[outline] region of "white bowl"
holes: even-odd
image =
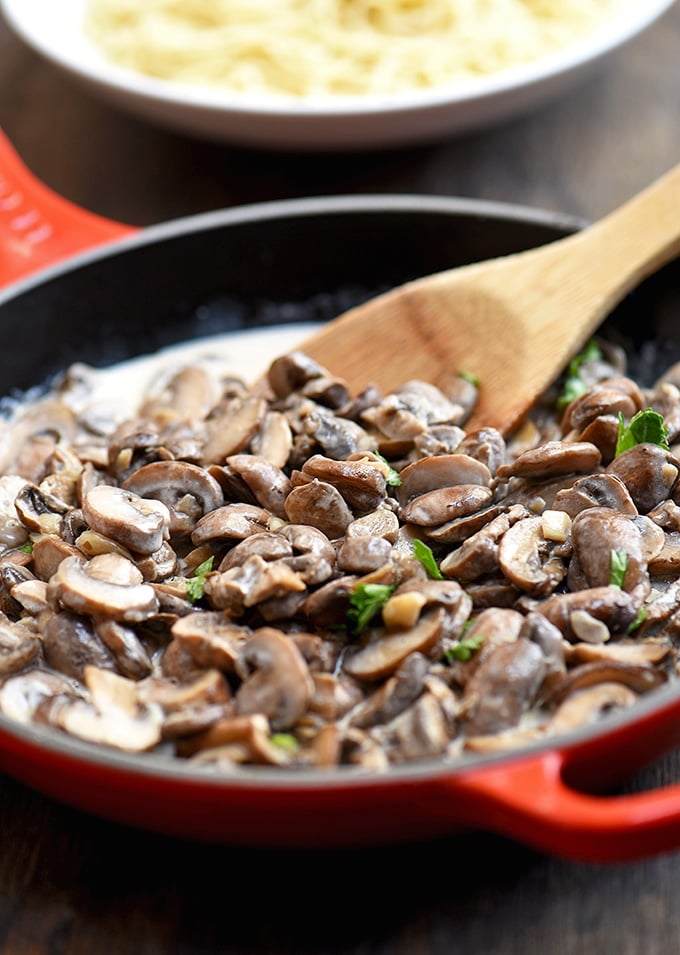
[[[653,23],[673,4],[674,0],[647,0],[633,4],[587,38],[530,65],[509,69],[497,74],[428,91],[386,96],[371,95],[301,101],[265,99],[233,94],[222,89],[160,81],[111,64],[84,35],[81,24],[85,0],[0,0],[0,7],[13,31],[35,51],[83,83],[95,94],[124,109],[169,128],[214,140],[254,147],[299,150],[339,150],[393,147],[434,140],[485,127],[530,110],[565,91],[591,68]]]

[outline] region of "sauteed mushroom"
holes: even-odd
[[[514,434],[505,438],[491,428],[466,434],[465,422],[478,389],[458,377],[442,389],[414,381],[385,396],[370,384],[358,395],[302,352],[273,361],[266,380],[253,388],[206,365],[180,367],[143,394],[131,419],[115,423],[92,414],[59,409],[65,390],[5,423],[0,488],[0,713],[106,746],[190,761],[232,773],[240,764],[309,768],[339,765],[375,772],[397,763],[425,759],[456,760],[461,752],[493,751],[562,733],[631,705],[680,673],[677,635],[680,618],[680,466],[666,438],[680,431],[680,391],[665,381],[645,390],[629,378],[616,350],[584,365],[583,392],[562,408],[549,393]],[[46,408],[52,422],[46,442],[34,430]],[[630,436],[637,415],[645,416],[644,442]],[[29,461],[17,451],[25,435],[34,436]]]

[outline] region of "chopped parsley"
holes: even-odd
[[[623,415],[619,411],[619,420],[617,441],[615,455],[617,456],[636,445],[643,443],[653,443],[668,451],[669,447],[668,441],[669,431],[665,426],[663,416],[649,407],[633,415],[627,427]]]
[[[558,407],[563,408],[587,391],[587,386],[581,375],[581,369],[583,364],[588,361],[598,360],[602,358],[602,351],[595,341],[591,340],[578,355],[570,361],[565,376],[562,391],[557,401]]]
[[[481,382],[480,376],[476,374],[477,373],[461,370],[456,374],[462,379],[470,383],[478,388]]]
[[[373,452],[380,461],[387,467],[388,471],[386,478],[386,482],[388,486],[399,486],[402,484],[402,480],[397,470],[392,467],[384,456],[375,451]]]
[[[192,577],[186,580],[186,597],[192,604],[200,601],[203,596],[205,582],[208,574],[212,571],[214,559],[214,555],[207,559],[197,566]]]
[[[624,550],[611,550],[610,563],[610,577],[609,582],[610,586],[615,586],[622,589],[628,565],[628,553]]]
[[[295,752],[299,747],[298,741],[293,734],[280,732],[271,735],[270,740],[271,744],[281,749],[291,752]]]
[[[647,612],[644,607],[640,607],[635,618],[629,626],[627,630],[627,634],[631,634],[637,630],[642,624],[645,620],[647,616]]]
[[[33,546],[34,548],[33,542],[29,540],[18,548],[19,551],[29,555],[33,553]]]
[[[433,553],[429,546],[419,539],[415,539],[413,545],[414,556],[418,559],[431,577],[440,580],[444,578],[440,570]]]
[[[397,586],[372,583],[358,584],[349,597],[350,607],[347,613],[348,620],[354,634],[360,634],[371,621],[381,610]]]
[[[447,663],[452,663],[455,661],[467,662],[475,652],[479,650],[483,643],[484,639],[484,635],[479,634],[469,637],[464,637],[455,643],[445,651],[444,658]]]

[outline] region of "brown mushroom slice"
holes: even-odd
[[[224,505],[209,512],[200,518],[191,534],[192,543],[197,547],[218,540],[243,540],[253,534],[260,533],[267,530],[272,516],[271,512],[254,505],[233,503]]]
[[[95,622],[95,633],[112,655],[120,672],[124,676],[134,680],[139,680],[149,675],[153,671],[153,666],[150,656],[136,632],[132,628],[114,620],[104,619]]]
[[[281,518],[285,518],[284,502],[291,489],[290,478],[278,467],[274,465],[265,458],[252,453],[232,455],[226,459],[226,463],[244,482],[252,493],[257,504]]]
[[[460,485],[479,485],[489,488],[491,481],[491,473],[485,464],[465,454],[453,454],[421,459],[408,465],[400,471],[401,483],[397,489],[397,496],[400,504],[404,506],[415,497],[439,488]]]
[[[579,643],[573,644],[569,650],[569,662],[593,662],[597,661],[617,663],[647,667],[652,667],[657,665],[667,658],[671,651],[671,644],[663,640],[649,639],[643,640],[610,642],[603,644]]]
[[[635,446],[617,456],[607,467],[607,473],[617,475],[626,486],[636,506],[641,513],[646,514],[669,497],[678,476],[680,466],[676,458],[668,451],[655,444],[643,443]]]
[[[402,521],[425,527],[436,527],[476,512],[488,505],[494,495],[490,487],[462,484],[451,487],[442,487],[417,496],[401,509],[400,516]]]
[[[625,591],[632,592],[642,587],[648,593],[649,581],[647,570],[647,562],[643,554],[642,538],[637,526],[630,518],[608,507],[592,507],[581,511],[573,520],[571,533],[574,552],[584,573],[588,587],[608,586],[612,573],[612,554],[625,551],[626,563],[623,579],[620,584]]]
[[[207,437],[202,450],[202,464],[207,465],[224,463],[229,456],[239,453],[247,448],[263,420],[267,409],[266,400],[255,394],[242,396],[236,396],[229,400],[223,408],[206,422]]]
[[[301,608],[311,625],[318,629],[329,629],[347,626],[347,612],[350,606],[349,601],[350,596],[360,579],[355,575],[344,575],[327,582],[311,592],[306,598]]]
[[[80,695],[72,679],[54,671],[32,668],[22,673],[18,673],[5,679],[0,686],[0,712],[11,719],[26,724],[31,722],[40,706],[46,701],[58,697],[76,697]]]
[[[218,571],[225,571],[241,565],[250,557],[256,555],[267,561],[272,561],[293,556],[293,546],[282,534],[263,532],[255,533],[241,541],[228,551],[218,566]]]
[[[680,575],[680,531],[667,531],[664,536],[664,542],[662,550],[649,560],[649,571],[653,576]]]
[[[18,517],[14,503],[17,496],[27,483],[26,478],[13,474],[2,474],[0,478],[0,551],[22,546],[28,538],[28,530]]]
[[[386,750],[391,763],[397,763],[441,757],[445,754],[452,735],[450,723],[437,698],[429,692],[425,692],[409,707],[397,716],[386,726],[372,732]]]
[[[123,483],[122,488],[143,497],[162,502],[170,511],[170,531],[172,535],[188,535],[193,531],[201,516],[221,507],[224,502],[223,492],[218,482],[205,469],[186,461],[157,461],[144,465],[133,472]]]
[[[47,581],[55,573],[61,561],[67,557],[78,557],[83,560],[85,559],[77,546],[68,543],[60,538],[50,535],[40,537],[34,541],[32,551],[32,567],[37,578]]]
[[[140,703],[136,691],[134,682],[116,674],[88,666],[85,670],[85,676],[92,702],[75,700],[59,708],[58,723],[64,731],[81,739],[133,753],[143,752],[153,749],[161,740],[162,714],[158,708]]]
[[[35,579],[23,581],[14,585],[10,591],[12,599],[17,603],[29,614],[36,617],[49,607],[48,597],[48,584],[44,581]]]
[[[521,725],[511,727],[498,733],[478,736],[468,736],[463,741],[463,747],[465,751],[481,754],[489,754],[499,752],[510,751],[524,747],[543,738],[545,734],[544,728],[539,726],[525,726]]]
[[[546,733],[550,735],[565,733],[581,727],[590,725],[616,712],[634,705],[640,699],[633,690],[619,682],[601,682],[593,686],[583,689],[568,696],[560,705],[545,727]]]
[[[127,622],[138,622],[146,619],[158,610],[158,600],[152,587],[147,583],[115,582],[113,568],[118,570],[137,569],[120,555],[98,555],[85,564],[76,558],[69,557],[62,561],[49,583],[49,590],[64,607],[77,613],[108,617]],[[106,567],[106,578],[102,577],[98,572],[101,567]],[[115,562],[106,558],[115,558]]]
[[[204,611],[189,614],[177,620],[173,625],[171,631],[172,639],[187,652],[199,667],[214,668],[229,673],[236,672],[237,664],[245,644],[252,635],[250,628],[236,624],[220,612]]]
[[[13,622],[3,616],[0,619],[0,676],[5,676],[19,671],[35,663],[41,654],[41,640],[34,632],[20,622]]]
[[[502,479],[513,477],[522,477],[534,480],[541,480],[571,473],[592,472],[601,464],[601,455],[599,449],[594,445],[586,442],[548,441],[536,448],[523,452],[512,462],[498,468],[497,476]]]
[[[306,584],[284,561],[266,561],[257,555],[253,555],[240,566],[233,567],[226,571],[213,573],[207,577],[204,587],[204,595],[213,609],[226,611],[230,616],[237,616],[243,613],[244,609],[274,598],[280,598],[297,593],[301,594],[306,592]]]
[[[535,699],[545,676],[546,666],[543,654],[538,644],[519,636],[515,641],[498,645],[482,660],[466,684],[461,704],[460,720],[465,735],[475,736],[500,732],[518,724],[522,716],[529,710]]]
[[[646,516],[661,528],[670,531],[680,531],[680,506],[674,500],[666,500],[650,511]]]
[[[295,643],[278,630],[268,627],[264,627],[254,632],[243,648],[239,665],[241,671],[250,670],[250,674],[246,677],[237,691],[235,699],[237,715],[245,715],[259,713],[266,716],[273,730],[283,730],[291,728],[299,721],[306,711],[314,690],[314,685],[305,661]]]
[[[267,372],[267,380],[276,397],[285,398],[295,392],[299,391],[309,382],[317,378],[329,376],[327,370],[312,358],[301,351],[292,351],[275,359],[270,365]]]
[[[368,641],[354,652],[348,652],[343,661],[343,670],[353,678],[366,682],[374,682],[394,673],[407,657],[414,653],[426,654],[437,644],[442,632],[445,611],[441,608],[436,608],[422,615],[417,624],[413,627],[395,631],[373,631]]]
[[[489,469],[492,475],[495,475],[498,469],[506,460],[507,449],[504,437],[496,428],[485,427],[474,431],[471,431],[464,435],[456,450],[460,453],[468,455],[485,464]]]
[[[293,447],[293,438],[290,425],[285,415],[281,412],[269,410],[266,413],[257,433],[253,437],[250,445],[252,453],[263,457],[276,467],[282,468],[286,465]]]
[[[604,415],[612,416],[618,420],[619,413],[628,419],[641,409],[642,396],[636,386],[633,396],[617,387],[617,381],[613,380],[609,382],[604,382],[591,389],[570,403],[566,409],[561,424],[563,434],[573,431],[581,431],[598,418]]]
[[[157,551],[168,537],[171,518],[169,510],[160,500],[146,500],[130,490],[100,483],[86,494],[82,504],[83,515],[93,530],[140,554],[151,554]]]
[[[464,541],[460,547],[453,550],[440,562],[439,567],[442,574],[463,581],[471,581],[492,573],[498,569],[499,542],[511,525],[511,519],[509,513],[501,513]]]
[[[462,543],[475,534],[497,517],[514,509],[521,509],[521,517],[528,513],[525,508],[521,505],[492,504],[466,516],[452,520],[436,528],[429,528],[427,534],[428,538],[440,543],[453,545]]]
[[[286,499],[285,512],[289,521],[298,524],[307,523],[320,530],[330,539],[338,538],[344,535],[346,529],[355,517],[341,494],[333,485],[315,479],[308,483],[293,489]]]
[[[602,683],[621,683],[631,689],[637,694],[643,694],[657,688],[668,680],[665,673],[648,665],[621,661],[600,659],[582,663],[570,669],[561,682],[554,687],[546,703],[558,705],[574,692]]]
[[[537,604],[536,611],[547,617],[562,633],[569,642],[579,642],[579,638],[573,627],[572,618],[573,613],[583,612],[605,624],[610,634],[624,634],[637,618],[637,606],[630,594],[615,586],[604,586],[571,593],[554,594]]]
[[[246,764],[267,765],[285,765],[291,762],[290,753],[281,746],[272,745],[268,720],[261,714],[257,713],[250,715],[226,715],[206,729],[177,741],[177,750],[179,755],[197,763],[208,764],[212,763],[230,765]]]
[[[552,592],[564,578],[567,569],[563,560],[554,553],[554,545],[545,539],[543,532],[543,522],[540,516],[522,518],[516,523],[501,537],[498,552],[498,563],[503,573],[515,586],[535,596],[544,596]]]
[[[90,621],[85,617],[65,611],[49,615],[46,620],[42,620],[43,647],[46,663],[55,670],[69,677],[82,682],[84,678],[84,667],[89,665],[112,670],[117,669],[114,657],[94,631]]]
[[[346,538],[369,536],[381,537],[393,544],[397,539],[399,531],[399,518],[388,506],[382,506],[369,513],[355,519],[346,527],[345,534]]]
[[[382,466],[368,456],[354,455],[348,460],[339,461],[316,453],[306,460],[302,467],[302,473],[305,477],[330,484],[337,489],[351,510],[364,513],[375,510],[382,502],[386,495],[386,479]]]
[[[638,511],[623,481],[614,474],[600,473],[577,479],[570,487],[558,491],[553,500],[553,508],[565,511],[573,518],[582,510],[592,507],[609,507],[631,517],[636,516]]]
[[[314,684],[314,691],[308,706],[308,713],[317,714],[328,723],[336,722],[347,714],[365,698],[362,691],[354,681],[345,677],[342,673],[338,674],[323,672],[312,672],[310,667],[311,676]]]
[[[24,526],[31,531],[47,534],[59,534],[62,526],[64,516],[69,509],[68,505],[57,498],[44,492],[37,486],[33,484],[24,484],[16,496],[14,503],[16,512]]]
[[[158,418],[163,423],[176,418],[190,423],[204,419],[219,398],[219,394],[214,375],[209,374],[207,370],[199,365],[192,364],[177,368],[156,387],[150,393],[140,408],[140,416],[151,419]]]
[[[342,573],[351,574],[366,574],[378,569],[389,560],[392,548],[389,542],[381,537],[366,536],[362,537],[345,538],[338,550],[337,559],[337,566]]]
[[[425,685],[424,681],[429,669],[430,661],[423,654],[416,652],[407,657],[390,677],[348,714],[349,725],[365,728],[389,722],[413,704],[423,691]]]

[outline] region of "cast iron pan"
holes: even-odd
[[[45,381],[76,359],[100,366],[187,339],[280,322],[324,320],[391,285],[457,264],[512,252],[553,240],[579,227],[575,221],[513,207],[425,196],[368,196],[303,200],[249,206],[183,220],[139,232],[92,216],[54,195],[28,173],[5,141],[0,141],[0,296],[0,379],[2,392],[7,395]],[[371,845],[447,835],[466,828],[483,828],[504,834],[546,852],[589,862],[630,859],[680,847],[680,786],[623,796],[606,795],[629,775],[680,742],[680,689],[667,685],[628,712],[553,742],[491,757],[471,757],[453,767],[431,762],[410,765],[379,775],[334,771],[295,774],[258,768],[224,776],[153,757],[130,757],[42,729],[19,726],[0,716],[0,769],[47,795],[102,817],[174,836],[253,846],[325,847]],[[649,381],[659,369],[680,356],[680,263],[673,263],[635,292],[606,324],[606,333],[625,345],[634,357],[632,372]]]

